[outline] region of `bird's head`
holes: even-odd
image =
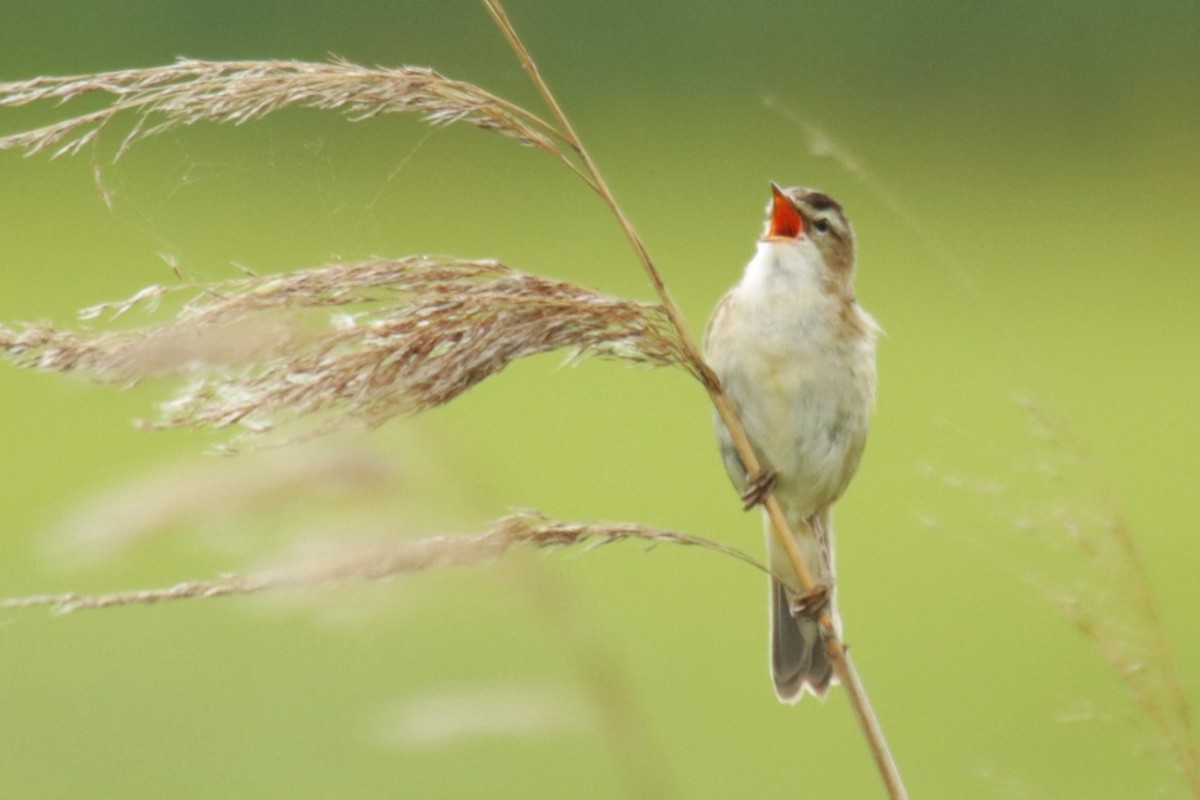
[[[855,259],[855,238],[853,229],[837,201],[820,191],[801,187],[783,188],[772,182],[772,199],[768,207],[768,216],[763,241],[785,244],[792,243],[801,244],[806,238],[816,248],[830,273],[829,277],[847,282],[852,278]]]

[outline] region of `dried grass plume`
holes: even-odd
[[[169,601],[255,594],[272,590],[305,588],[349,581],[374,581],[394,578],[440,568],[459,567],[491,562],[518,546],[552,550],[578,546],[597,546],[624,541],[640,541],[651,547],[661,544],[695,547],[735,558],[766,573],[766,567],[743,551],[708,539],[633,523],[570,523],[551,519],[530,511],[498,519],[485,533],[461,536],[437,536],[397,541],[388,545],[352,551],[344,547],[342,557],[326,557],[319,563],[308,563],[241,575],[227,575],[211,580],[188,581],[170,587],[95,595],[73,593],[36,595],[0,600],[0,609],[48,606],[61,613],[134,605],[151,605]]]
[[[341,111],[354,121],[389,113],[414,112],[436,125],[465,122],[562,157],[554,128],[534,115],[470,83],[453,80],[425,67],[367,68],[337,58],[323,63],[272,60],[221,62],[181,59],[170,65],[73,76],[43,76],[24,81],[0,83],[0,106],[16,107],[44,101],[64,103],[85,95],[102,94],[113,98],[107,107],[39,128],[0,137],[0,149],[22,149],[31,155],[53,149],[54,155],[75,154],[96,141],[103,128],[126,111],[136,116],[135,127],[125,136],[117,154],[119,158],[134,142],[182,126],[204,121],[241,124],[290,106]]]
[[[598,356],[651,366],[686,365],[679,340],[659,305],[616,298],[572,283],[541,278],[495,262],[411,257],[324,266],[278,276],[250,277],[199,287],[171,321],[128,329],[93,333],[60,330],[43,323],[17,330],[0,325],[0,350],[16,363],[38,370],[74,374],[99,382],[128,383],[163,374],[188,375],[193,380],[164,405],[156,427],[223,428],[237,423],[258,434],[281,423],[337,409],[317,425],[322,432],[352,421],[370,425],[446,403],[523,356],[565,349],[575,357]],[[126,301],[88,308],[83,317],[120,316],[141,305],[157,303],[169,290],[151,286]]]
[[[1034,437],[1016,454],[985,444],[973,443],[972,453],[992,452],[993,474],[985,478],[929,466],[928,474],[969,502],[946,503],[945,515],[923,518],[927,528],[956,534],[1040,594],[1094,646],[1162,737],[1163,753],[1171,759],[1196,796],[1200,798],[1200,746],[1193,731],[1192,714],[1183,677],[1155,601],[1134,534],[1113,491],[1108,488],[1099,468],[1065,420],[1026,396],[1015,399]],[[961,519],[954,519],[949,509],[960,508]],[[979,521],[990,522],[982,533]],[[961,431],[954,429],[959,448]]]

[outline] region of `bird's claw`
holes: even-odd
[[[829,607],[832,591],[831,585],[819,583],[805,593],[792,599],[789,605],[789,612],[793,618],[799,618],[816,619]]]
[[[763,503],[775,485],[777,476],[775,472],[767,467],[763,467],[748,477],[748,487],[741,495],[744,510],[748,510]]]

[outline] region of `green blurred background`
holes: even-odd
[[[751,254],[770,180],[821,187],[843,201],[860,234],[859,296],[889,332],[880,347],[881,400],[864,466],[838,511],[840,594],[848,638],[914,798],[1185,797],[1155,735],[1113,671],[1021,576],[1056,577],[1064,550],[1023,522],[1092,511],[1107,491],[1122,503],[1193,702],[1200,702],[1195,540],[1200,340],[1197,333],[1200,179],[1200,5],[1194,3],[537,3],[514,0],[509,11],[648,244],[696,330]],[[645,755],[643,773],[685,797],[882,796],[843,695],[788,709],[774,701],[766,674],[764,581],[739,563],[701,551],[621,546],[508,561],[494,569],[445,572],[382,587],[321,591],[298,605],[235,599],[52,617],[39,610],[0,614],[0,795],[14,797],[627,797],[627,752]],[[203,523],[82,568],[53,541],[62,520],[94,494],[190,460],[217,472],[229,463],[198,455],[216,437],[132,431],[170,384],[121,392],[1,367],[0,595],[155,586],[266,564],[296,529],[354,527],[361,514],[415,534],[471,530],[517,506],[569,519],[630,519],[708,536],[759,552],[760,522],[739,510],[713,448],[704,395],[683,376],[596,362],[564,370],[554,355],[519,364],[444,409],[342,444],[377,451],[398,473],[399,488],[334,498],[277,497],[266,512]],[[145,143],[111,165],[118,133],[73,160],[0,154],[0,319],[72,321],[75,309],[173,279],[160,253],[202,279],[315,265],[330,259],[431,252],[488,258],[638,298],[651,292],[605,208],[545,155],[468,127],[430,130],[407,116],[351,124],[333,114],[290,112],[242,128],[198,126]],[[363,64],[424,64],[532,106],[537,99],[481,7],[471,2],[8,2],[0,35],[3,80],[161,64],[176,57],[321,59],[332,53]],[[526,731],[414,743],[402,726],[421,697],[465,694],[482,713],[512,692],[549,715]],[[1038,439],[1011,398],[1030,395],[1068,421],[1075,443]],[[60,110],[0,111],[0,133],[59,118]],[[806,124],[824,132],[859,168],[814,153]],[[631,708],[615,735],[596,720],[595,698]],[[91,176],[97,163],[115,203],[107,209]]]

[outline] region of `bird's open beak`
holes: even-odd
[[[772,211],[766,238],[797,239],[804,231],[804,223],[803,219],[788,197],[776,183],[772,182],[771,186],[773,194]]]

